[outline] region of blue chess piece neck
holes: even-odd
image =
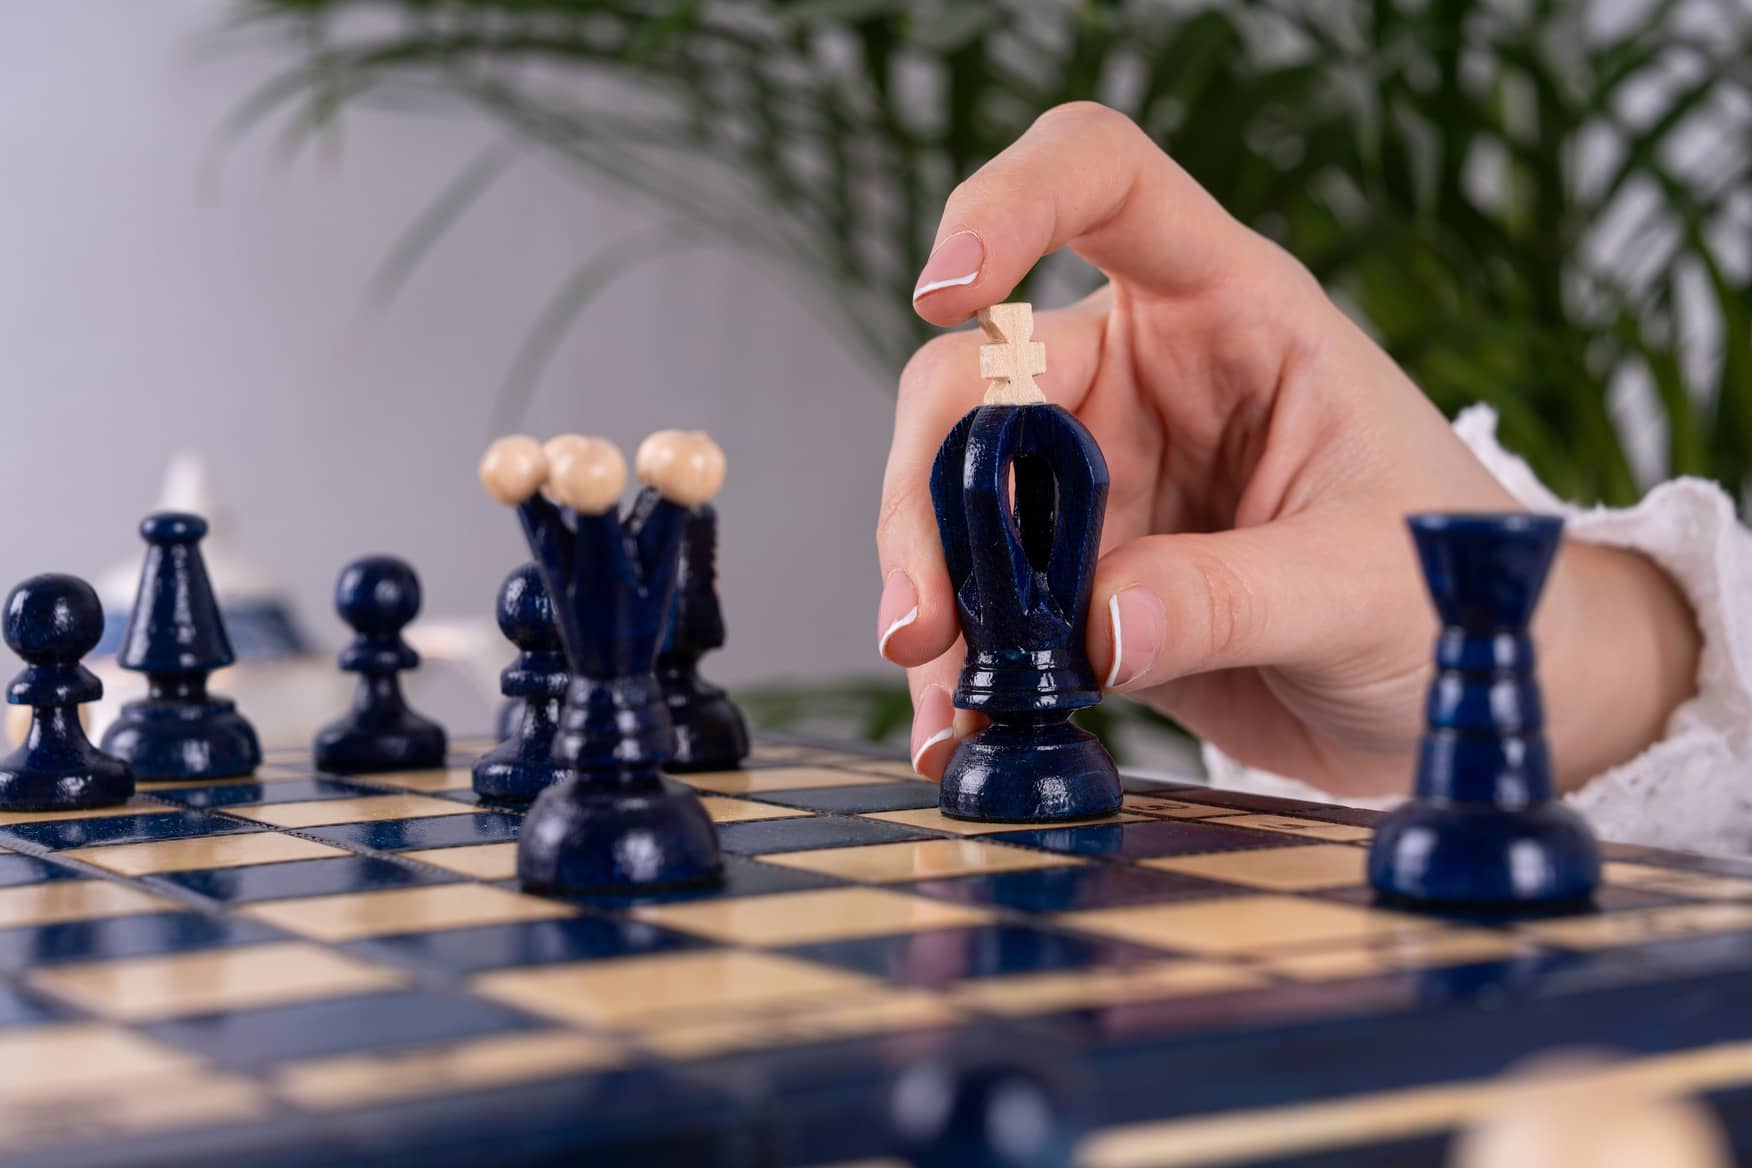
[[[7,596],[3,621],[4,642],[27,663],[6,690],[9,703],[32,707],[32,720],[23,745],[0,761],[0,808],[7,810],[76,810],[124,803],[134,792],[134,777],[126,762],[95,748],[87,738],[78,715],[78,705],[98,700],[104,691],[100,680],[80,663],[99,641],[103,627],[102,609],[95,592],[81,578],[47,573],[21,582]]]
[[[1408,521],[1441,626],[1435,649],[1436,677],[1432,680],[1413,800],[1383,820],[1371,842],[1370,882],[1384,896],[1409,902],[1549,909],[1585,900],[1599,883],[1599,849],[1584,820],[1556,799],[1529,623],[1561,539],[1560,518],[1512,514],[1416,515]]]
[[[1062,407],[1044,404],[986,404],[970,412],[953,428],[939,450],[931,478],[932,496],[949,574],[957,599],[968,656],[954,697],[955,705],[987,714],[992,725],[962,740],[944,772],[940,804],[944,813],[959,818],[1029,822],[1097,816],[1118,810],[1122,796],[1115,766],[1098,740],[1068,722],[1071,713],[1099,702],[1101,693],[1085,650],[1088,610],[1109,482],[1105,460],[1086,428]]]

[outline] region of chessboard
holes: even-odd
[[[272,751],[256,776],[219,782],[146,784],[128,805],[82,812],[0,814],[0,1159],[29,1165],[458,1164],[897,1165],[891,1106],[897,1075],[962,1050],[1008,1052],[1051,1068],[1074,1088],[1078,1163],[1093,1168],[1168,1168],[1171,1164],[1439,1164],[1449,1138],[1518,1088],[1500,1073],[1536,1052],[1575,1045],[1618,1052],[1656,1088],[1706,1098],[1745,1152],[1752,1127],[1752,865],[1607,845],[1606,885],[1591,913],[1524,921],[1400,912],[1375,904],[1362,881],[1373,812],[1131,780],[1118,818],[1035,827],[948,820],[904,764],[842,747],[762,742],[746,770],[687,776],[718,823],[727,867],[721,887],[638,898],[547,899],[522,893],[512,877],[520,813],[476,800],[468,767],[483,743],[461,743],[445,769],[337,779],[316,773],[304,751]]]

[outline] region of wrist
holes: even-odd
[[[1547,714],[1547,735],[1560,788],[1571,792],[1600,773],[1629,761],[1662,737],[1673,711],[1695,693],[1701,639],[1690,605],[1673,580],[1652,561],[1634,551],[1566,540],[1535,625]]]

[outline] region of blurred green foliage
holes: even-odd
[[[238,24],[287,39],[289,66],[236,109],[234,132],[280,117],[294,143],[330,128],[347,105],[469,107],[505,127],[507,141],[468,163],[393,249],[380,282],[388,290],[530,145],[669,210],[675,222],[650,235],[604,242],[556,293],[515,366],[509,397],[528,392],[558,337],[598,291],[653,251],[704,238],[793,261],[831,286],[840,322],[883,367],[896,368],[923,336],[908,299],[947,191],[1055,103],[1092,97],[1129,113],[1235,214],[1300,256],[1445,410],[1484,400],[1500,410],[1504,436],[1560,494],[1623,504],[1640,492],[1615,409],[1640,394],[1663,424],[1653,473],[1709,475],[1741,494],[1752,465],[1752,9],[1739,0],[1232,0],[1216,4],[1039,0],[240,0]],[[701,182],[701,160],[725,171],[722,182]]]

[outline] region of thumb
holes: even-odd
[[[1327,656],[1364,622],[1392,567],[1377,555],[1360,554],[1356,543],[1292,520],[1218,533],[1155,535],[1136,539],[1105,554],[1098,567],[1089,617],[1088,650],[1092,664],[1107,690],[1132,691],[1159,685],[1188,675],[1242,667],[1295,665]]]

